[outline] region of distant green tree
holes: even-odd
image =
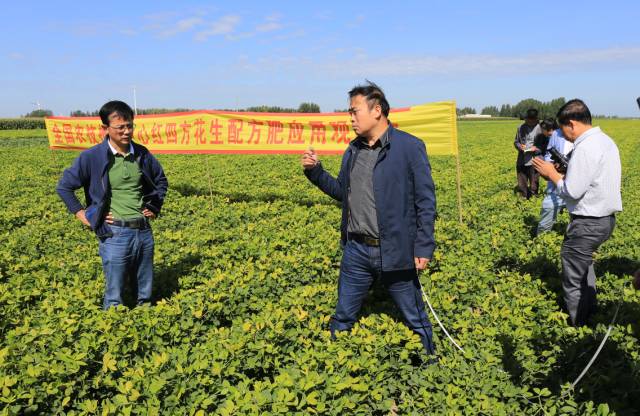
[[[516,104],[513,108],[513,113],[514,117],[517,117],[521,119],[525,118],[527,110],[530,109],[537,109],[541,113],[542,102],[538,100],[531,98],[526,99],[522,100]]]
[[[156,114],[162,114],[180,112],[188,112],[193,111],[193,109],[183,108],[176,108],[172,109],[166,108],[149,108],[145,109],[137,109],[137,114],[139,115]]]
[[[541,110],[541,118],[555,118],[557,113],[562,106],[566,103],[565,97],[560,97],[544,103]]]
[[[285,108],[277,106],[273,106],[261,105],[262,106],[257,106],[249,107],[244,111],[251,112],[258,112],[279,113],[292,113],[297,112],[297,110],[292,108]]]
[[[502,117],[514,117],[513,110],[512,106],[509,104],[504,104],[500,107],[499,116]]]
[[[89,111],[75,110],[70,113],[71,118],[72,117],[84,117],[97,116],[99,115],[99,111]]]
[[[465,107],[461,109],[457,108],[456,109],[457,116],[460,116],[468,114],[476,114],[476,110],[473,108],[469,107]]]
[[[41,118],[51,116],[53,115],[52,111],[47,109],[36,109],[38,110],[34,110],[29,113],[28,113],[23,117],[37,117]]]
[[[566,101],[564,97],[559,97],[547,102],[543,102],[539,100],[531,98],[525,99],[512,106],[511,104],[502,104],[498,113],[499,117],[509,117],[524,118],[526,111],[530,108],[534,108],[538,110],[540,119],[549,118],[555,118],[558,110],[564,105]]]
[[[481,114],[486,115],[491,115],[492,117],[496,117],[500,115],[500,110],[495,106],[487,106],[482,109]]]
[[[317,104],[310,102],[304,102],[300,104],[298,108],[298,112],[303,113],[319,113],[320,111],[320,106]]]

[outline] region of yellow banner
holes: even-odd
[[[319,154],[341,154],[346,148],[348,143],[356,136],[351,128],[349,115],[345,113],[261,113],[217,111],[195,111],[191,112],[152,115],[140,115],[135,118],[134,140],[146,146],[154,153],[228,153],[273,154],[300,153],[310,146],[314,147]],[[389,119],[395,127],[414,135],[425,141],[428,153],[432,155],[454,155],[458,152],[455,102],[447,101],[391,110]],[[71,149],[82,150],[101,142],[106,133],[98,117],[47,117],[45,121],[50,147],[54,149]]]

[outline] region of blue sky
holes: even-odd
[[[17,116],[35,109],[35,101],[59,115],[68,115],[71,110],[96,110],[109,99],[121,99],[133,104],[133,85],[136,89],[138,107],[178,107],[198,109],[241,108],[262,104],[296,108],[303,100],[318,103],[324,112],[347,107],[346,91],[367,77],[384,88],[393,108],[455,98],[459,107],[472,106],[478,110],[487,105],[514,104],[525,97],[546,100],[561,96],[583,98],[595,113],[640,117],[634,98],[640,96],[640,1],[539,1],[535,2],[495,1],[298,2],[114,1],[108,2],[3,2],[0,53],[0,116]]]

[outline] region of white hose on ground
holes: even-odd
[[[419,282],[420,287],[423,298],[426,304],[428,305],[429,309],[440,327],[452,343],[463,353],[465,352],[463,349],[451,336],[440,320],[432,306],[423,288],[421,283]]]

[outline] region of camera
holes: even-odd
[[[556,149],[554,148],[547,149],[551,156],[553,163],[558,165],[558,171],[561,173],[566,173],[569,161],[570,155],[565,156]]]

